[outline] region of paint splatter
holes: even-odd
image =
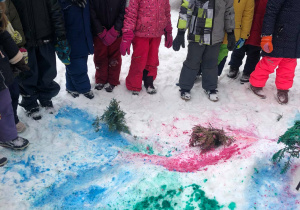
[[[264,159],[257,160],[256,167],[253,171],[252,179],[250,180],[249,187],[245,195],[249,202],[248,209],[278,209],[282,207],[285,209],[297,209],[297,195],[293,193],[290,188],[291,178],[289,172],[285,174],[280,174],[281,169],[279,165],[272,165],[271,160],[270,162],[266,156]]]

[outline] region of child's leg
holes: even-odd
[[[120,46],[122,39],[120,36],[112,45],[108,47],[108,59],[109,57],[108,65],[109,63],[108,70],[108,80],[109,84],[116,86],[120,84],[119,79],[121,69],[122,61],[120,50]]]
[[[242,65],[243,59],[247,50],[248,46],[249,45],[245,45],[240,48],[241,49],[236,49],[236,48],[234,49],[231,55],[231,59],[229,63],[229,65],[235,68],[239,68]]]
[[[78,93],[86,93],[91,90],[91,87],[89,78],[87,73],[88,69],[87,68],[87,64],[88,56],[84,57],[78,58],[72,58],[71,60],[71,64],[66,66],[68,74],[75,89]]]
[[[159,38],[152,38],[150,39],[149,48],[149,52],[147,62],[145,69],[149,72],[147,76],[152,76],[154,81],[157,75],[157,68],[159,65],[159,60],[158,56],[160,43],[161,41],[161,37],[157,37]]]
[[[218,43],[210,46],[206,46],[203,54],[202,61],[202,85],[203,89],[208,90],[213,90],[217,89],[218,77],[218,57],[221,43]]]
[[[229,52],[227,48],[227,44],[223,44],[220,46],[220,50],[218,58],[218,76],[220,76],[222,74],[226,61],[228,53]]]
[[[198,73],[200,64],[202,60],[202,55],[205,49],[205,45],[199,45],[199,43],[195,42],[190,42],[188,46],[188,52],[186,60],[184,61],[179,80],[179,85],[181,89],[189,91],[192,89],[197,73]]]
[[[256,66],[255,70],[254,71],[250,76],[250,78],[249,82],[250,82],[252,86],[257,87],[264,87],[269,77],[269,74],[273,73],[276,68],[279,64],[281,62],[282,58],[267,57],[268,56],[264,57],[263,57]]]
[[[283,58],[281,62],[280,62],[277,70],[276,71],[276,80],[275,82],[277,89],[282,90],[287,90],[291,88],[293,84],[293,79],[295,75],[295,69],[297,65],[297,59]]]
[[[260,57],[261,47],[250,45],[245,45],[248,46],[247,51],[246,50],[247,57],[243,72],[243,74],[248,75],[250,75],[254,70],[256,66],[260,59]]]
[[[140,91],[142,88],[142,84],[143,70],[145,69],[147,61],[149,49],[149,42],[150,38],[139,37],[135,37],[132,42],[133,50],[131,64],[128,75],[126,78],[126,86],[128,90],[135,91]]]
[[[94,60],[96,71],[95,76],[96,84],[102,83],[100,84],[106,84],[108,81],[108,49],[98,37],[94,37]]]
[[[76,91],[76,89],[74,85],[73,84],[71,77],[71,73],[69,69],[71,68],[67,66],[66,67],[66,74],[65,72],[66,80],[66,89],[70,91]]]
[[[19,123],[19,119],[17,114],[17,110],[19,99],[19,86],[17,78],[16,80],[15,78],[13,84],[9,86],[9,89],[11,97],[13,110],[14,114],[15,124],[18,124]]]
[[[17,138],[17,132],[14,118],[13,109],[11,103],[11,97],[8,89],[7,89],[0,91],[0,102],[1,100],[0,107],[0,141],[4,142],[9,141],[10,141]]]

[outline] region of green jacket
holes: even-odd
[[[223,42],[225,32],[232,32],[235,28],[235,19],[233,4],[233,0],[182,0],[182,4],[180,10],[178,24],[178,30],[184,30],[188,29],[188,40],[190,41],[199,42],[200,44],[213,45],[217,43]]]
[[[23,47],[25,45],[26,41],[24,34],[22,25],[17,11],[14,5],[11,1],[12,0],[7,0],[5,1],[7,9],[6,10],[6,14],[8,18],[8,19],[12,25],[12,26],[14,30],[19,32],[22,37],[22,41],[19,45],[18,43],[18,47]]]

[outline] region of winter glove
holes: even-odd
[[[14,77],[18,77],[18,75],[21,79],[25,79],[28,77],[25,75],[31,75],[30,69],[25,62],[24,58],[23,57],[20,61],[15,64],[12,64],[11,66]]]
[[[19,49],[22,54],[23,54],[23,59],[24,57],[25,64],[28,64],[28,53],[26,49],[22,47]]]
[[[14,69],[21,71],[19,72],[29,71],[30,69],[26,63],[25,62],[24,58],[23,57],[20,61],[15,64],[12,65]]]
[[[181,45],[183,49],[184,47],[185,49],[185,32],[186,31],[182,30],[179,29],[176,37],[173,42],[173,50],[175,51],[179,51]]]
[[[165,39],[165,47],[168,48],[172,47],[173,43],[172,31],[172,27],[171,24],[168,24],[164,30],[166,32],[164,33]]]
[[[271,53],[273,51],[272,36],[270,35],[268,36],[263,36],[261,40],[261,47],[263,51],[267,53]]]
[[[228,43],[227,47],[229,51],[233,51],[236,45],[236,42],[234,33],[233,31],[228,33],[227,32],[227,37]]]
[[[134,35],[132,31],[127,31],[129,32],[123,33],[122,43],[121,41],[120,49],[121,55],[125,56],[127,52],[128,55],[130,55],[130,49],[131,43],[134,37]]]
[[[236,44],[236,49],[238,49],[242,48],[246,41],[245,39],[241,38],[240,38]]]
[[[87,3],[87,1],[85,0],[69,0],[74,4],[75,4],[80,7],[85,8],[85,7]]]
[[[115,42],[115,41],[119,35],[120,33],[113,28],[115,27],[112,27],[105,35],[103,39],[103,41],[106,46],[110,46],[111,44]]]
[[[67,40],[65,39],[59,39],[57,42],[56,46],[55,44],[55,49],[58,57],[62,62],[63,63],[66,65],[70,65],[70,56],[69,58],[70,52],[70,47]]]

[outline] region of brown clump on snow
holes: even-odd
[[[195,147],[200,147],[201,149],[206,151],[220,146],[222,145],[224,146],[228,146],[236,140],[232,136],[227,136],[224,130],[215,128],[211,125],[207,128],[200,125],[197,125],[193,127],[193,131],[191,135],[190,142],[190,146]]]

